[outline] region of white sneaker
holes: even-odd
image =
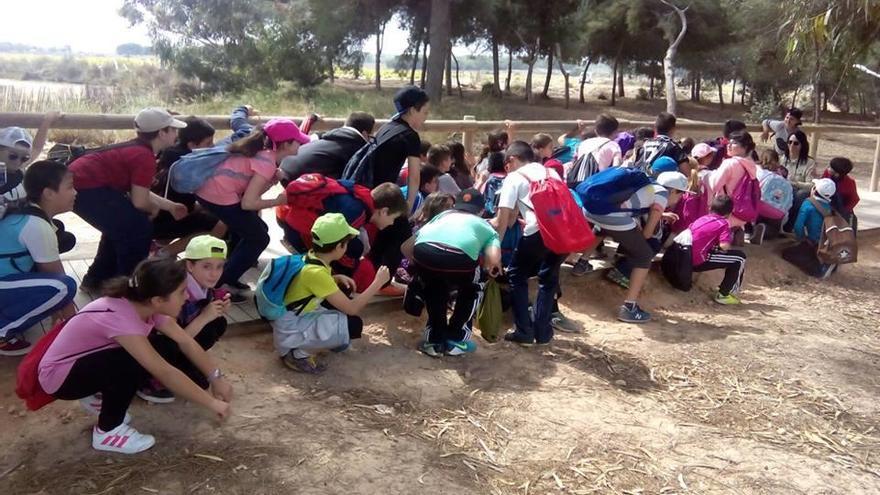
[[[152,447],[155,443],[154,436],[142,434],[127,424],[123,423],[112,430],[108,432],[101,432],[96,425],[93,429],[93,436],[92,445],[95,450],[104,451],[126,454],[135,454],[146,450]]]
[[[101,411],[102,403],[102,397],[99,393],[80,399],[79,398],[80,405],[86,412],[95,416],[99,416]],[[133,418],[127,411],[123,420],[123,424],[129,424]]]

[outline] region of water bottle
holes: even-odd
[[[7,168],[6,163],[2,162],[0,162],[0,188],[1,188],[6,185],[7,179]]]

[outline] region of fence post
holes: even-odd
[[[474,131],[466,127],[463,131],[463,135],[462,137],[463,141],[463,145],[466,153],[473,154],[474,136]],[[463,118],[464,121],[476,121],[476,117],[472,115],[465,115]]]
[[[880,185],[880,135],[877,135],[877,143],[875,151],[869,190],[871,192],[877,192]]]
[[[810,134],[809,138],[810,150],[812,156],[816,159],[818,159],[819,148],[819,144],[821,137],[821,132],[815,131]]]

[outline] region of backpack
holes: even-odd
[[[295,254],[283,256],[275,259],[267,265],[258,280],[255,292],[255,301],[257,309],[261,317],[270,321],[279,319],[288,311],[301,312],[313,297],[312,295],[301,300],[295,301],[288,305],[284,305],[284,298],[290,285],[306,264],[322,265],[320,261],[309,259],[304,255]]]
[[[582,201],[584,208],[590,213],[596,215],[605,215],[616,212],[646,212],[648,208],[636,209],[622,209],[621,204],[631,198],[638,190],[654,182],[644,171],[625,167],[612,167],[589,177],[575,188]]]
[[[823,216],[823,229],[817,251],[817,255],[820,261],[825,264],[845,264],[857,262],[858,247],[854,229],[841,216],[832,210],[827,213],[813,197],[808,199]]]
[[[688,228],[697,219],[707,214],[709,210],[708,203],[708,195],[704,192],[699,193],[689,192],[685,192],[673,211],[679,216],[678,220],[671,225],[671,232],[680,232]]]
[[[484,213],[487,218],[493,218],[495,215],[499,198],[498,192],[503,184],[506,175],[496,173],[492,173],[487,181],[484,183],[482,192],[485,199]]]
[[[85,146],[61,143],[57,143],[51,147],[47,153],[47,159],[68,165],[88,151]]]
[[[680,145],[668,136],[660,135],[646,141],[638,154],[635,166],[633,167],[648,170],[655,161],[662,156],[668,156],[678,162],[682,160],[682,150]]]
[[[661,270],[664,277],[674,288],[686,292],[691,290],[693,284],[692,277],[693,270],[692,251],[692,246],[686,246],[674,241],[665,251],[661,260]]]
[[[732,212],[734,216],[749,223],[755,222],[758,217],[758,210],[761,199],[761,186],[759,180],[750,176],[747,171],[744,171],[744,175],[737,184],[731,196],[734,207]],[[725,193],[730,194],[725,189]]]
[[[206,181],[215,175],[219,166],[233,155],[224,147],[217,146],[210,148],[197,149],[174,162],[168,170],[169,179],[166,186],[166,198],[169,186],[179,193],[192,194],[202,187]]]
[[[341,178],[370,188],[375,187],[373,173],[375,166],[375,157],[377,149],[382,145],[405,132],[410,128],[406,125],[400,125],[395,131],[382,135],[380,139],[373,137],[364,145],[350,158],[345,167]]]
[[[585,153],[576,159],[569,170],[566,176],[566,182],[568,186],[573,188],[582,182],[587,178],[592,176],[599,172],[599,164],[596,159],[594,154],[613,141],[609,139],[591,152]]]
[[[529,183],[529,196],[537,221],[541,237],[545,246],[551,251],[557,254],[566,254],[576,252],[580,252],[592,247],[596,244],[596,238],[580,207],[576,204],[568,188],[562,181],[551,176],[550,170],[545,168],[546,177],[539,180],[532,180],[523,173],[519,172]]]
[[[289,210],[284,220],[289,227],[298,232],[307,247],[311,247],[311,229],[316,219],[321,215],[328,212],[341,213],[352,228],[359,229],[367,223],[373,211],[373,202],[370,190],[349,180],[336,180],[316,173],[303,175],[288,184],[286,188]]]

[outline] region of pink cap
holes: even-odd
[[[303,133],[293,121],[288,119],[270,119],[264,126],[265,132],[274,144],[290,141],[296,141],[301,144],[305,144],[310,142],[309,136]]]
[[[700,159],[713,153],[716,151],[712,147],[705,143],[697,143],[694,147],[691,153],[691,156],[697,159]]]

